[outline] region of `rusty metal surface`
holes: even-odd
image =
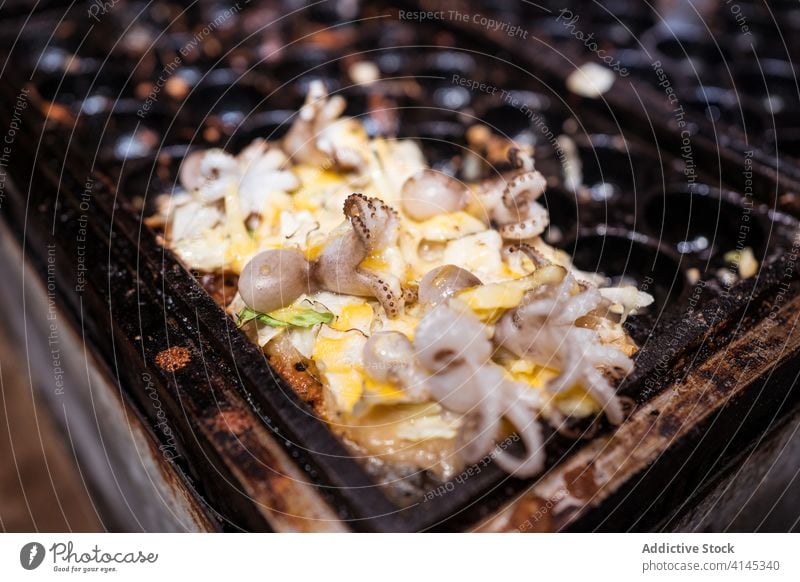
[[[67,314],[50,310],[45,281],[40,280],[5,225],[0,225],[0,251],[8,283],[0,288],[0,298],[10,334],[27,347],[27,362],[37,399],[47,404],[64,437],[66,446],[77,455],[81,480],[90,493],[93,510],[100,515],[96,527],[112,531],[218,531],[219,522],[187,484],[185,477],[174,464],[147,424],[121,392],[102,365],[85,346],[77,331],[67,323]],[[58,349],[58,371],[54,370],[51,349],[55,345]],[[57,343],[53,344],[53,325],[57,326]],[[64,530],[72,529],[75,525],[68,522]],[[60,376],[56,386],[56,371]]]
[[[33,272],[61,290],[59,309],[64,312],[65,333],[80,329],[84,332],[73,343],[105,361],[115,384],[120,384],[149,422],[150,433],[158,439],[158,445],[178,446],[177,464],[197,488],[191,493],[197,503],[208,505],[214,514],[223,516],[221,528],[291,531],[341,531],[344,525],[283,447],[277,444],[262,420],[231,384],[237,373],[226,374],[210,362],[209,347],[190,335],[181,346],[170,345],[178,336],[174,309],[158,313],[150,311],[150,323],[137,316],[146,296],[157,306],[161,285],[154,282],[142,287],[145,276],[162,277],[164,272],[154,263],[148,272],[140,260],[138,269],[129,269],[124,248],[135,256],[141,250],[126,239],[124,223],[113,223],[118,234],[109,236],[110,219],[99,193],[87,227],[85,252],[92,265],[107,264],[116,274],[109,279],[105,269],[92,269],[78,294],[75,283],[76,272],[69,257],[77,256],[78,200],[69,196],[79,194],[88,180],[100,191],[107,187],[103,177],[92,175],[78,158],[72,158],[69,171],[60,175],[43,166],[18,166],[12,173],[14,179],[32,180],[37,186],[31,190],[39,203],[51,209],[29,219],[34,225],[25,240],[26,254]],[[58,189],[62,192],[63,205],[56,211],[62,217],[74,211],[73,219],[64,220],[65,229],[52,236],[46,226]],[[26,204],[17,191],[4,216],[17,218],[6,224],[20,237]],[[141,357],[142,338],[150,324],[162,330],[144,347],[145,361]],[[178,361],[161,359],[169,370],[157,365],[158,354],[177,346]],[[106,414],[124,415],[124,410],[117,401],[105,410]],[[93,415],[93,408],[85,402],[75,412]],[[167,414],[170,431],[165,435],[161,415]],[[179,269],[188,284],[196,285],[189,274]],[[20,136],[16,145],[23,147],[27,136]],[[164,330],[164,317],[174,322]],[[160,470],[165,468],[161,460],[154,465]],[[109,441],[115,442],[124,439],[119,434]],[[209,297],[208,308],[217,309]],[[48,248],[54,259],[48,264]],[[194,307],[192,317],[200,316]],[[109,253],[116,258],[108,263]]]

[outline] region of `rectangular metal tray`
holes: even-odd
[[[14,185],[2,214],[41,273],[48,273],[48,245],[57,245],[56,278],[60,301],[93,352],[103,359],[157,439],[166,441],[150,392],[154,386],[182,455],[171,463],[222,529],[349,529],[375,531],[459,530],[475,528],[536,530],[651,529],[679,512],[696,488],[797,400],[797,294],[795,218],[777,211],[776,202],[796,185],[797,168],[756,147],[748,157],[731,141],[709,139],[704,121],[686,114],[698,131],[691,136],[702,190],[688,193],[681,189],[680,130],[670,126],[658,89],[616,83],[600,102],[568,94],[562,53],[519,44],[468,23],[408,23],[379,6],[364,9],[365,20],[354,26],[327,12],[302,13],[260,30],[278,8],[254,8],[216,30],[210,56],[201,51],[180,61],[182,68],[217,71],[198,80],[185,100],[160,93],[152,108],[139,115],[146,96],[139,84],[155,81],[196,30],[215,20],[213,4],[201,3],[184,13],[160,36],[165,23],[147,15],[132,19],[134,5],[122,4],[96,24],[74,11],[55,28],[74,25],[63,37],[56,33],[47,49],[36,48],[41,29],[60,21],[61,10],[36,15],[39,29],[12,49],[7,74],[17,78],[3,87],[2,127],[9,127],[22,86],[31,88],[7,173]],[[663,310],[631,322],[630,331],[642,345],[635,371],[620,389],[640,405],[623,427],[586,444],[551,438],[548,473],[535,481],[512,480],[489,463],[472,468],[449,483],[423,482],[415,499],[399,506],[268,365],[262,352],[243,336],[198,282],[142,223],[153,195],[167,188],[190,142],[239,147],[257,135],[279,134],[285,113],[298,105],[307,76],[321,76],[349,97],[357,114],[373,94],[392,97],[400,109],[400,134],[418,137],[435,163],[447,164],[472,118],[519,123],[520,108],[488,95],[465,93],[451,80],[455,74],[511,89],[559,131],[573,118],[580,130],[573,135],[587,175],[618,188],[609,200],[576,197],[556,182],[545,198],[552,214],[567,223],[560,244],[573,251],[578,265],[647,282]],[[725,228],[746,213],[753,218],[746,238],[763,264],[758,276],[727,288],[714,277],[727,246],[704,258],[679,253],[652,217],[664,213],[663,191],[676,199],[667,210],[680,228]],[[395,81],[379,83],[367,91],[347,86],[345,57],[356,51],[375,59]],[[145,51],[126,41],[134,23],[156,32]],[[259,62],[259,48],[277,39],[289,47],[269,63]],[[560,171],[548,159],[548,140],[540,141],[541,170],[558,182]],[[721,216],[693,215],[679,211],[687,196]],[[76,71],[56,64],[75,49],[85,55]],[[441,110],[440,100],[467,99],[460,113]],[[750,158],[754,190],[746,191],[741,171]],[[422,92],[410,96],[398,79],[417,79]],[[688,270],[698,269],[707,282],[701,287],[691,285]],[[177,370],[170,361],[189,355]],[[737,242],[736,230],[720,239]]]

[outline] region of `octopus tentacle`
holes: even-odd
[[[498,231],[504,239],[520,241],[533,238],[542,234],[549,225],[549,215],[546,209],[536,202],[546,190],[547,180],[539,171],[533,169],[533,161],[520,156],[519,151],[512,149],[508,155],[513,166],[524,171],[517,175],[499,193],[499,185],[490,186],[482,197],[489,209],[489,215],[498,226]]]
[[[389,317],[394,318],[400,315],[404,302],[404,295],[399,282],[395,277],[380,275],[364,269],[359,269],[354,272],[359,284],[380,302]]]
[[[529,239],[540,235],[545,231],[549,224],[549,216],[547,210],[536,202],[532,202],[527,207],[527,211],[524,217],[517,221],[499,226],[498,230],[503,239],[524,240]]]
[[[534,170],[534,159],[532,154],[528,151],[524,151],[517,147],[513,147],[508,150],[508,159],[514,169],[521,170],[527,172]]]
[[[593,396],[599,400],[610,422],[614,424],[620,424],[624,419],[624,414],[622,405],[620,401],[617,397],[614,389],[604,375],[595,368],[585,370],[585,378],[587,381],[587,389]]]
[[[359,264],[367,255],[367,250],[361,239],[357,236],[355,231],[350,231],[328,243],[313,266],[314,277],[324,288],[335,292],[358,295],[368,294],[368,290],[357,282],[352,276]]]
[[[564,392],[578,383],[599,402],[610,422],[618,425],[624,418],[624,410],[614,388],[604,371],[618,370],[627,373],[633,368],[633,361],[618,349],[602,344],[598,333],[594,330],[575,326],[575,321],[594,310],[601,304],[602,298],[596,288],[585,284],[576,286],[575,277],[567,276],[563,282],[549,291],[549,296],[537,295],[513,311],[507,313],[496,325],[494,339],[496,344],[503,347],[519,357],[527,357],[539,364],[559,368],[559,375],[548,382],[547,389],[552,393]]]
[[[397,236],[398,216],[395,210],[377,198],[369,198],[359,193],[354,193],[348,197],[344,204],[343,210],[352,228],[344,234],[328,244],[315,263],[313,269],[315,277],[324,288],[335,292],[361,296],[376,297],[391,318],[397,317],[401,312],[404,302],[404,294],[399,281],[393,276],[389,274],[376,273],[359,266],[370,253],[392,243]]]
[[[546,457],[544,450],[544,443],[541,425],[523,407],[511,405],[504,417],[509,421],[522,441],[525,452],[524,456],[518,457],[505,450],[498,447],[495,461],[501,469],[510,474],[529,475],[536,474],[543,470]]]
[[[505,206],[509,208],[522,207],[526,204],[537,200],[544,192],[546,188],[546,180],[542,174],[538,171],[531,171],[519,175],[511,180],[503,193],[502,200]]]
[[[544,451],[541,445],[541,432],[536,416],[541,404],[533,397],[530,387],[508,379],[500,366],[491,360],[492,346],[483,326],[474,316],[454,311],[449,305],[441,304],[428,313],[418,327],[414,345],[419,362],[428,374],[429,394],[445,408],[463,415],[464,421],[459,434],[460,454],[467,462],[476,462],[491,451],[502,430],[503,419],[509,420],[518,431],[526,450],[522,457],[514,457],[498,447],[493,455],[503,467],[521,476],[530,476],[542,469],[544,462]]]
[[[363,354],[365,370],[369,376],[378,381],[384,383],[389,382],[399,387],[414,401],[423,401],[429,397],[424,375],[416,364],[414,351],[412,343],[404,334],[394,331],[385,331],[372,334],[364,346]]]
[[[344,204],[343,212],[350,221],[355,232],[361,240],[367,251],[371,251],[383,244],[390,242],[396,236],[399,219],[396,211],[380,199],[376,198],[369,198],[360,193],[354,193],[348,197]]]
[[[283,151],[296,163],[323,164],[331,163],[341,170],[346,171],[360,170],[365,164],[365,159],[360,150],[363,132],[359,123],[352,119],[339,117],[345,112],[346,101],[341,95],[329,96],[323,81],[316,80],[311,83],[304,103],[282,142]]]
[[[527,243],[520,242],[506,247],[506,252],[511,254],[519,252],[527,256],[538,269],[552,264],[542,253]]]
[[[483,400],[477,408],[465,416],[463,428],[458,434],[461,455],[467,463],[477,463],[491,450],[501,430],[501,422],[503,417],[498,405],[500,400],[489,395],[484,395]]]

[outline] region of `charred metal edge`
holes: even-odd
[[[53,415],[62,434],[69,437],[83,475],[93,492],[91,503],[98,509],[104,529],[111,531],[220,531],[222,521],[191,484],[179,463],[174,462],[183,452],[168,447],[141,410],[118,386],[106,365],[95,357],[97,351],[80,336],[75,316],[67,306],[56,306],[58,318],[54,319],[45,283],[36,273],[42,269],[23,256],[19,238],[3,225],[0,229],[0,254],[9,265],[5,274],[23,283],[24,288],[0,287],[0,300],[7,311],[22,306],[22,312],[5,314],[15,336],[20,338],[24,335],[33,342],[28,353],[34,358],[33,383],[50,408],[64,413]],[[58,325],[59,357],[64,379],[62,392],[45,389],[54,382],[46,359],[52,356],[52,323],[67,321],[67,325]],[[154,492],[159,506],[166,503],[167,512],[140,510]],[[149,488],[138,489],[146,479]],[[81,424],[91,427],[85,435]],[[123,442],[110,442],[120,436]]]
[[[724,531],[734,533],[748,533],[756,529],[760,533],[798,533],[798,526],[791,528],[797,517],[797,512],[784,504],[784,511],[788,509],[790,513],[777,517],[774,496],[775,487],[786,489],[783,501],[791,503],[794,498],[790,492],[799,485],[794,475],[795,468],[791,461],[797,452],[796,443],[800,421],[800,402],[791,407],[788,401],[786,407],[791,408],[766,429],[757,433],[751,441],[746,443],[729,459],[723,460],[724,465],[717,478],[708,481],[697,488],[690,497],[653,529],[660,532],[703,532]],[[739,481],[752,484],[762,481],[772,492],[739,487],[735,483]],[[779,462],[786,463],[782,468],[775,465]],[[742,511],[742,501],[749,510]],[[750,511],[760,506],[760,510]],[[740,519],[749,525],[744,526]]]
[[[58,252],[76,254],[80,220],[85,226],[85,264],[89,266],[82,295],[77,292],[78,278],[72,260],[55,264],[58,300],[73,313],[82,313],[85,333],[131,398],[146,411],[148,398],[141,381],[145,372],[151,378],[191,463],[183,465],[193,485],[228,521],[228,528],[270,530],[274,524],[280,529],[342,529],[341,516],[329,509],[286,452],[266,431],[247,403],[238,396],[234,367],[224,359],[225,352],[212,344],[230,321],[169,254],[161,266],[155,263],[163,251],[150,231],[144,231],[137,247],[138,223],[135,216],[114,203],[113,190],[103,177],[89,170],[77,152],[45,129],[38,144],[35,139],[43,125],[32,105],[24,120],[25,130],[17,135],[9,175],[13,183],[26,185],[28,191],[5,199],[4,218],[23,245],[27,256],[36,259],[40,276],[47,272],[47,245],[55,245]],[[183,369],[169,371],[153,364],[160,352],[176,345],[189,350],[191,360]],[[223,321],[216,330],[202,329],[209,312]],[[10,106],[1,113],[3,123],[10,120]],[[193,309],[188,309],[182,301],[191,297]],[[14,85],[9,83],[2,89],[9,95]],[[149,413],[149,421],[154,427],[159,421]],[[14,103],[10,94],[5,102]],[[159,304],[164,311],[152,309]],[[81,196],[89,188],[86,200]]]

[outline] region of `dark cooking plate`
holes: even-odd
[[[344,4],[326,3],[279,20],[279,7],[247,7],[228,13],[214,2],[187,7],[122,2],[97,22],[58,7],[35,16],[39,29],[57,30],[47,47],[29,23],[8,65],[17,80],[4,86],[2,124],[9,125],[20,86],[30,88],[29,103],[7,172],[17,189],[6,198],[5,221],[25,243],[32,263],[46,273],[48,244],[56,244],[65,258],[55,265],[61,306],[84,330],[90,348],[102,358],[156,441],[164,441],[160,415],[166,414],[182,455],[163,465],[181,477],[220,528],[401,530],[446,529],[650,529],[674,515],[694,491],[796,401],[797,337],[796,219],[774,209],[799,174],[774,172],[761,162],[775,152],[726,148],[698,133],[691,136],[692,159],[686,159],[682,135],[661,118],[652,128],[643,112],[664,112],[662,95],[652,90],[637,105],[615,87],[604,101],[581,98],[564,89],[571,68],[560,51],[527,44],[523,50],[487,30],[397,18],[397,11],[366,5],[358,15],[344,12]],[[471,126],[482,121],[497,139],[508,138],[535,145],[537,164],[551,186],[543,198],[553,220],[545,239],[571,253],[578,267],[637,285],[655,296],[655,305],[626,324],[641,347],[635,371],[619,389],[639,405],[629,420],[612,434],[607,427],[591,442],[548,435],[548,472],[537,480],[513,480],[487,461],[444,484],[427,474],[389,477],[360,464],[275,372],[207,292],[220,296],[220,277],[187,271],[143,222],[156,195],[173,190],[182,159],[194,149],[216,146],[236,151],[255,137],[280,138],[314,78],[348,99],[350,114],[362,116],[369,133],[416,138],[433,166],[463,177]],[[551,18],[530,18],[531,28],[561,37]],[[358,85],[356,65],[365,62],[379,77],[372,83]],[[78,250],[89,267],[84,286],[76,286]],[[649,18],[635,11],[631,25],[646,30]],[[143,375],[150,379],[163,406],[156,409]],[[637,44],[608,22],[621,46]],[[675,48],[661,42],[659,50],[672,55]]]

